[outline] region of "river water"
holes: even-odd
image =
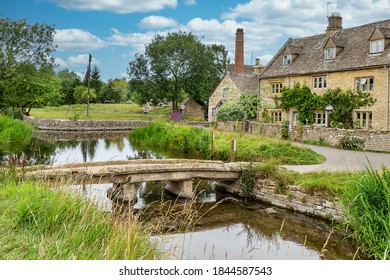
[[[154,235],[153,240],[170,259],[264,259],[275,260],[286,259],[290,260],[309,259],[352,259],[356,251],[356,247],[340,235],[334,232],[327,222],[284,210],[275,208],[277,214],[268,214],[266,210],[269,206],[259,203],[242,201],[217,192],[213,187],[213,182],[201,181],[195,182],[197,194],[195,206],[198,216],[190,232],[183,233],[170,230],[168,234]],[[29,145],[19,148],[24,152],[17,152],[18,158],[25,160],[30,164],[54,164],[99,161],[161,158],[172,157],[167,151],[162,151],[139,149],[133,146],[127,137],[127,133],[96,134],[68,133],[44,133],[40,132]],[[178,201],[171,197],[163,191],[164,181],[138,184],[136,190],[138,199],[134,207],[136,211],[145,208],[152,209],[157,202],[174,202],[178,204],[187,202]],[[70,186],[74,190],[83,193],[92,199],[106,211],[111,211],[112,203],[106,196],[107,189],[113,184]],[[0,158],[4,164],[7,160],[10,152],[0,151]]]

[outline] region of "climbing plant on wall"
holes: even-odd
[[[301,85],[300,83],[296,83],[292,88],[283,87],[281,91],[281,96],[277,98],[279,102],[279,107],[285,110],[288,110],[293,108],[299,111],[298,117],[298,121],[302,124],[311,124],[313,121],[313,111],[316,110],[323,109],[324,107],[323,99],[315,94],[311,92],[310,88],[306,85]]]

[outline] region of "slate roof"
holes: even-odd
[[[228,75],[231,79],[232,81],[240,92],[251,91],[257,90],[258,89],[259,81],[259,76],[255,74],[253,74],[253,66],[251,65],[245,65],[245,74],[238,73],[234,72],[234,64],[227,64],[226,67],[226,71],[225,75]]]
[[[331,37],[335,44],[343,49],[337,55],[335,59],[329,60],[324,60],[324,47],[329,39],[325,33],[313,36],[293,39],[291,38],[287,41],[266,67],[260,79],[269,78],[274,78],[292,75],[300,75],[342,71],[375,67],[381,67],[386,65],[390,65],[390,45],[388,45],[382,53],[370,54],[369,52],[370,48],[369,39],[377,27],[386,38],[390,38],[390,19],[355,27],[341,30],[337,32]],[[291,50],[297,51],[298,57],[289,65],[282,65],[283,61],[282,57],[285,49],[288,45]]]

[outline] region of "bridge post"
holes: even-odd
[[[112,200],[115,201],[121,201],[129,203],[133,203],[136,197],[135,194],[135,188],[134,184],[128,183],[114,183],[112,187],[107,190],[107,197]]]
[[[193,180],[184,180],[180,181],[169,181],[167,185],[164,187],[165,191],[166,191],[180,198],[186,198],[186,199],[195,197],[194,196],[193,187]]]

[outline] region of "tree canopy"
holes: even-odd
[[[53,44],[54,28],[55,27],[38,23],[31,25],[24,20],[18,20],[14,21],[7,18],[0,18],[0,108],[12,107],[21,109],[24,113],[28,113],[32,106],[47,101],[57,102],[59,97],[58,87],[58,80],[53,70],[54,64],[54,59],[51,55],[56,46]],[[47,97],[52,94],[50,98]]]
[[[177,110],[177,103],[181,100],[184,95],[188,95],[205,107],[208,101],[208,97],[217,85],[224,72],[227,61],[227,52],[224,46],[220,45],[205,45],[193,34],[180,31],[174,33],[170,33],[166,36],[156,35],[151,43],[146,46],[145,54],[136,54],[135,59],[129,63],[128,75],[130,79],[129,83],[132,97],[138,104],[143,104],[151,100],[154,104],[164,101],[172,101],[173,110]]]

